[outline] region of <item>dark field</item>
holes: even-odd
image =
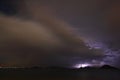
[[[99,68],[91,68],[75,69],[59,68],[1,68],[0,71],[0,80],[120,80],[120,70],[116,69]]]

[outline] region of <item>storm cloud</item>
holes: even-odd
[[[90,0],[92,1],[86,0],[74,0],[76,1],[70,0],[48,0],[33,0],[10,0],[12,1],[6,0],[7,5],[12,5],[12,7],[4,8],[3,13],[7,13],[7,15],[12,13],[12,16],[6,16],[1,15],[0,20],[1,25],[0,29],[1,37],[1,45],[2,43],[1,50],[1,64],[3,63],[13,65],[49,65],[56,64],[63,65],[71,63],[82,62],[90,62],[94,59],[97,61],[108,63],[114,65],[119,65],[118,61],[117,61],[119,57],[119,48],[120,50],[119,41],[120,41],[119,34],[120,27],[119,20],[119,8],[120,8],[119,4],[119,0]],[[93,48],[100,49],[101,49],[105,52],[102,52],[98,50],[93,49]],[[8,10],[8,8],[11,8],[11,11]],[[8,54],[12,56],[7,56]]]
[[[40,24],[40,23],[28,20],[21,19],[16,17],[10,17],[2,15],[0,17],[0,26],[1,30],[0,39],[0,50],[1,64],[4,64],[10,66],[19,66],[36,65],[45,64],[45,60],[46,62],[49,58],[59,56],[65,56],[70,57],[74,56],[87,57],[87,58],[95,56],[101,56],[102,54],[102,53],[96,50],[90,50],[82,40],[77,34],[73,33],[72,28],[67,27],[69,26],[64,26],[65,22],[64,25],[62,22],[57,22],[57,20],[52,22],[50,21],[51,24],[56,24],[58,25],[54,25],[46,26]],[[61,24],[59,25],[58,23],[59,23]],[[63,25],[61,25],[62,23]],[[52,26],[54,27],[51,27]]]

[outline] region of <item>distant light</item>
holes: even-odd
[[[73,67],[76,68],[84,68],[92,65],[89,65],[91,64],[85,63],[83,64],[77,64]]]

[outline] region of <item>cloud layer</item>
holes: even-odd
[[[76,35],[72,32],[68,29],[70,29],[67,25],[67,27],[64,26],[62,22],[55,21],[51,22],[50,20],[51,26],[49,23],[49,26],[42,25],[39,23],[33,21],[20,19],[16,17],[10,17],[1,15],[0,18],[0,29],[1,27],[0,36],[0,53],[1,61],[0,59],[1,64],[4,64],[10,66],[21,66],[36,65],[40,65],[45,64],[47,60],[51,57],[62,56],[80,56],[90,58],[88,57],[99,56],[101,55],[101,53],[96,51],[97,50],[89,50],[89,49],[86,45],[80,38],[76,33]],[[56,25],[52,25],[55,24],[57,24]],[[60,23],[58,24],[55,23]]]

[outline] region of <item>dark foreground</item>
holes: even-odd
[[[105,68],[90,68],[78,69],[74,69],[58,68],[1,68],[0,71],[0,80],[120,80],[120,70],[116,69],[108,68],[109,69]]]

